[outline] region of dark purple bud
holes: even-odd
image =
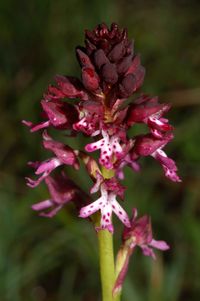
[[[109,61],[115,62],[119,61],[124,55],[126,51],[124,44],[124,41],[123,41],[118,44],[114,46],[114,47],[109,54],[108,57],[111,60]]]
[[[115,37],[115,36],[118,31],[118,25],[116,23],[112,23],[111,26],[111,28],[109,36],[111,39]]]
[[[94,69],[94,67],[89,57],[88,56],[88,55],[78,48],[76,49],[77,57],[78,59],[81,66],[81,67],[85,67],[89,68]]]
[[[127,72],[125,73],[127,74],[131,73],[132,74],[137,70],[141,63],[140,58],[140,57],[141,56],[137,55],[135,56],[134,56],[133,60]]]
[[[139,66],[139,67],[134,74],[131,73],[126,75],[119,86],[120,96],[123,97],[128,97],[134,92],[142,85],[144,78],[145,73],[145,69],[141,66]]]
[[[134,49],[134,45],[133,41],[127,41],[126,50],[126,54],[128,55],[132,55],[133,57]]]
[[[109,63],[109,61],[104,52],[102,49],[97,50],[94,54],[94,59],[95,65],[96,65],[99,70],[104,64]]]
[[[119,86],[120,96],[124,98],[127,97],[129,97],[136,89],[135,90],[136,82],[134,75],[130,74],[128,74],[122,81],[120,85]]]
[[[117,65],[117,70],[118,74],[122,74],[126,73],[131,64],[132,60],[132,55],[130,55],[128,56],[123,58]]]
[[[135,78],[135,90],[139,89],[143,83],[145,74],[145,68],[142,66],[140,66],[134,74]]]
[[[90,91],[94,91],[98,89],[99,87],[99,78],[97,74],[94,70],[94,69],[89,68],[85,67],[82,70],[82,80],[83,84],[87,90],[88,89]]]
[[[118,75],[116,70],[116,66],[114,64],[108,63],[106,64],[102,67],[102,76],[104,81],[109,84],[115,84],[118,80]]]
[[[95,32],[99,37],[103,37],[107,35],[108,33],[108,28],[106,24],[104,23],[99,24],[101,25],[97,25],[96,29],[95,27]]]
[[[86,38],[85,42],[87,53],[89,56],[96,50],[96,46],[93,44],[87,39]]]

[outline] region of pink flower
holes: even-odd
[[[127,214],[121,206],[116,199],[117,195],[123,196],[124,188],[116,182],[116,179],[114,178],[108,180],[104,180],[100,174],[97,174],[97,181],[91,190],[91,193],[96,193],[100,188],[101,195],[98,199],[91,204],[81,208],[79,216],[83,218],[86,218],[91,215],[100,210],[101,214],[100,226],[95,228],[97,231],[102,229],[106,229],[112,233],[113,233],[114,229],[112,222],[112,213],[113,211],[126,227],[130,227],[130,222]]]
[[[148,135],[138,136],[136,139],[135,144],[132,151],[132,156],[133,158],[139,156],[147,156],[149,155],[156,159],[162,166],[166,177],[167,177],[172,181],[177,182],[181,182],[181,180],[177,174],[177,167],[175,163],[172,159],[167,157],[166,153],[162,150],[165,145],[173,138],[173,134],[168,134],[159,139],[154,136],[151,134],[146,134]]]
[[[169,131],[173,130],[173,126],[169,125],[168,120],[162,117],[170,108],[170,104],[160,104],[158,103],[158,99],[159,98],[155,97],[152,98],[146,95],[142,95],[142,96],[138,98],[135,102],[136,103],[131,104],[128,111],[127,119],[127,123],[129,126],[134,124],[135,123],[146,123],[149,127],[153,135],[158,138],[162,138],[162,134]]]
[[[77,155],[75,151],[74,151],[68,146],[54,140],[46,133],[48,132],[44,132],[43,135],[44,141],[43,139],[43,144],[44,148],[52,151],[52,152],[57,156],[50,159],[48,159],[42,162],[29,162],[28,164],[32,167],[36,169],[35,174],[38,175],[42,174],[41,175],[37,180],[29,179],[31,178],[26,177],[27,183],[27,185],[33,188],[40,184],[42,180],[43,180],[56,168],[61,165],[70,165],[77,169],[79,168],[79,163],[77,159]]]
[[[23,120],[22,122],[29,127],[30,127],[31,131],[32,132],[33,132],[49,127],[50,125],[58,129],[64,130],[65,129],[72,129],[72,125],[78,120],[78,113],[76,109],[73,105],[57,100],[52,101],[42,100],[41,103],[42,107],[44,111],[44,116],[45,116],[47,120],[38,124],[35,125],[31,122]]]
[[[49,176],[45,178],[45,182],[49,190],[50,196],[50,198],[48,199],[32,205],[32,209],[36,211],[40,211],[39,215],[41,216],[48,217],[52,217],[65,205],[70,202],[76,202],[82,203],[85,198],[86,200],[86,194],[81,191],[75,183],[71,180],[63,173],[61,175],[57,175],[54,177]]]
[[[123,234],[123,244],[118,252],[116,265],[117,277],[114,285],[113,292],[113,296],[117,295],[121,291],[128,269],[130,258],[134,251],[136,247],[140,247],[144,255],[152,257],[153,259],[157,259],[156,258],[153,248],[155,248],[164,251],[169,249],[168,244],[164,241],[158,241],[153,238],[152,231],[151,222],[150,217],[146,215],[141,217],[137,219],[137,210],[135,207],[133,210],[133,215],[131,221],[130,220],[131,226],[126,228],[125,226]]]
[[[100,149],[100,156],[99,163],[104,166],[108,169],[112,169],[113,167],[113,156],[117,157],[115,158],[121,158],[119,157],[123,156],[123,150],[120,144],[120,138],[116,135],[114,135],[110,137],[109,136],[106,131],[102,131],[102,134],[103,138],[97,141],[86,145],[85,147],[86,151],[91,152],[95,151],[99,149]]]
[[[35,170],[35,174],[39,176],[36,180],[27,178],[27,185],[34,188],[44,179],[48,178],[51,172],[60,166],[71,166],[78,171],[80,159],[85,164],[87,172],[95,183],[91,190],[91,194],[100,190],[101,195],[95,202],[82,208],[80,212],[80,217],[88,217],[97,211],[101,211],[101,220],[99,229],[107,229],[113,233],[112,215],[113,211],[128,228],[130,225],[129,218],[117,200],[118,196],[122,198],[124,190],[117,179],[124,179],[124,166],[128,166],[135,171],[141,171],[139,159],[144,156],[150,156],[157,160],[163,168],[166,177],[175,182],[180,182],[175,162],[167,156],[163,149],[173,138],[172,132],[173,128],[164,116],[170,108],[170,104],[160,104],[157,97],[153,97],[141,94],[139,98],[134,101],[127,102],[127,98],[131,96],[141,88],[144,78],[145,70],[141,63],[139,55],[134,52],[133,42],[128,39],[127,30],[119,28],[114,22],[109,29],[103,22],[91,31],[85,30],[85,45],[76,48],[77,59],[80,65],[80,79],[72,76],[66,76],[56,75],[54,85],[49,85],[41,101],[43,121],[36,125],[28,121],[22,122],[29,127],[31,132],[49,128],[55,130],[63,130],[66,137],[82,135],[92,139],[84,146],[85,151],[73,149],[64,143],[53,140],[45,131],[43,135],[43,148],[54,153],[53,157],[42,162],[29,163]],[[141,122],[146,125],[149,133],[137,136],[129,137],[129,128]],[[113,177],[105,180],[102,175],[104,169],[111,170]],[[97,160],[91,157],[93,152],[99,150],[99,156]],[[49,201],[41,204],[45,207],[50,205]]]
[[[156,258],[154,253],[153,248],[156,248],[164,251],[169,249],[169,247],[166,242],[153,239],[152,232],[151,222],[150,218],[146,215],[138,219],[137,218],[137,210],[135,207],[133,210],[133,215],[131,221],[131,227],[127,228],[124,229],[123,238],[124,242],[128,240],[129,247],[133,250],[136,246],[139,246],[142,250],[143,254],[146,256],[150,256],[154,259]]]
[[[101,104],[97,102],[93,101],[84,101],[83,103],[79,104],[79,121],[74,124],[73,126],[74,130],[81,132],[82,132],[87,135],[92,137],[98,135],[100,132],[100,126],[101,122],[103,119],[103,109]]]
[[[41,162],[28,162],[28,165],[36,169],[35,172],[36,175],[40,175],[41,174],[38,179],[34,180],[28,177],[24,178],[27,180],[27,185],[32,188],[36,187],[37,186],[46,178],[47,178],[52,171],[59,166],[63,164],[62,163],[58,158],[54,157]]]

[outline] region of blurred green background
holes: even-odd
[[[155,238],[167,240],[172,249],[164,254],[157,252],[158,258],[156,262],[148,258],[144,258],[139,249],[133,256],[123,292],[123,301],[200,301],[200,163],[200,126],[200,1],[196,0],[141,1],[121,0],[112,1],[62,0],[53,1],[41,0],[18,1],[12,0],[0,0],[0,6],[0,134],[1,139],[0,174],[0,301],[95,301],[100,300],[97,242],[92,226],[85,220],[77,218],[73,208],[69,206],[53,219],[40,218],[30,209],[30,205],[46,198],[47,192],[43,184],[33,190],[25,186],[24,176],[33,174],[26,164],[27,160],[41,160],[49,156],[41,149],[41,138],[39,133],[31,134],[21,123],[22,118],[39,122],[40,102],[43,93],[55,74],[79,75],[79,68],[75,58],[74,49],[76,45],[83,44],[83,30],[92,28],[103,21],[109,24],[114,21],[129,29],[129,38],[134,38],[136,50],[141,54],[143,64],[147,70],[143,91],[160,96],[161,101],[171,102],[174,106],[168,116],[176,128],[175,133],[176,138],[167,148],[168,154],[177,161],[179,172],[183,179],[182,184],[175,184],[165,179],[160,166],[149,157],[142,161],[143,169],[139,175],[127,170],[125,184],[128,188],[125,206],[130,214],[132,206],[137,206],[140,214],[149,213],[152,217]],[[75,178],[86,190],[91,184],[82,170]],[[116,219],[115,243],[117,248],[120,244],[121,226]],[[76,141],[80,146],[83,141]]]

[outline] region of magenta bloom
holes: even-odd
[[[121,267],[118,273],[113,290],[113,295],[117,294],[121,291],[128,269],[130,259],[136,247],[140,247],[144,255],[152,257],[154,260],[156,257],[153,249],[155,248],[164,251],[170,248],[168,244],[164,241],[158,241],[154,239],[152,233],[152,229],[150,217],[146,215],[141,217],[137,219],[137,210],[135,207],[133,210],[133,215],[131,221],[131,227],[124,227],[123,238],[123,244],[118,254],[118,263]]]
[[[68,146],[54,140],[45,132],[43,134],[43,144],[44,148],[49,150],[53,152],[55,155],[55,157],[46,160],[42,162],[29,162],[28,164],[32,167],[36,169],[35,174],[38,175],[42,174],[37,180],[33,180],[27,177],[26,178],[27,181],[27,185],[31,187],[35,187],[40,184],[42,180],[46,178],[51,172],[59,166],[62,165],[70,165],[77,169],[79,168],[79,163],[77,160],[76,152],[74,151]]]
[[[49,176],[45,178],[45,182],[48,188],[50,194],[50,198],[42,201],[33,205],[32,204],[32,209],[40,212],[40,216],[48,217],[52,217],[65,205],[70,202],[76,202],[78,207],[80,207],[80,204],[85,202],[87,198],[87,197],[85,193],[71,180],[63,173],[54,177]]]
[[[112,178],[108,180],[104,180],[102,176],[97,173],[97,181],[91,190],[91,193],[96,193],[99,189],[101,192],[101,196],[96,201],[91,204],[81,208],[80,213],[80,217],[85,218],[100,210],[101,214],[100,226],[95,228],[96,230],[107,229],[111,232],[115,231],[114,230],[111,219],[112,217],[112,213],[113,211],[126,227],[130,227],[130,223],[128,215],[118,202],[116,199],[117,195],[123,198],[124,192],[124,188],[117,182],[115,178]]]
[[[158,98],[139,93],[139,97],[134,101],[126,103],[127,98],[131,96],[141,88],[144,78],[145,70],[140,61],[140,56],[134,52],[133,42],[128,39],[127,30],[119,28],[117,24],[113,23],[110,28],[103,24],[98,25],[93,31],[85,30],[85,45],[76,47],[76,54],[80,67],[80,78],[59,75],[55,76],[55,83],[49,86],[42,98],[41,102],[43,121],[36,125],[28,121],[22,121],[33,132],[43,129],[52,129],[62,131],[67,138],[67,143],[71,136],[77,137],[81,134],[91,139],[81,149],[75,150],[65,143],[59,142],[50,137],[45,130],[43,134],[43,147],[53,153],[53,157],[42,162],[29,163],[35,170],[35,174],[40,177],[35,180],[27,178],[27,185],[34,188],[44,179],[47,185],[50,173],[59,167],[71,166],[77,170],[81,161],[85,164],[89,175],[95,183],[90,192],[99,194],[94,202],[91,197],[90,203],[81,208],[79,216],[86,218],[99,211],[101,215],[99,229],[107,229],[113,233],[112,212],[116,215],[126,227],[132,229],[132,225],[125,210],[121,206],[117,198],[122,198],[124,189],[119,180],[124,178],[124,167],[129,166],[135,172],[141,171],[140,162],[141,157],[151,156],[161,164],[166,177],[175,182],[180,182],[175,162],[167,156],[163,149],[173,138],[173,129],[165,115],[170,109],[170,104],[159,104]],[[144,135],[130,137],[127,130],[136,124],[145,124],[149,132]],[[111,172],[112,178],[108,180],[103,173],[105,169]],[[98,155],[97,163],[93,157],[94,153]],[[49,201],[41,204],[45,206],[50,205]],[[154,242],[147,242],[148,247]]]
[[[153,239],[152,232],[151,222],[150,217],[146,215],[141,217],[142,218],[137,219],[137,210],[135,207],[133,210],[133,215],[131,221],[131,227],[127,228],[124,229],[123,238],[124,241],[129,241],[128,243],[129,247],[133,250],[136,246],[139,246],[142,250],[143,254],[146,256],[150,256],[154,259],[156,258],[154,253],[153,248],[156,248],[164,251],[169,249],[169,247],[166,242]]]

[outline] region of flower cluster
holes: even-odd
[[[173,128],[164,116],[170,108],[170,104],[160,104],[157,97],[151,97],[140,92],[138,98],[130,103],[125,101],[140,89],[144,79],[145,71],[140,61],[140,56],[134,52],[133,42],[128,39],[126,29],[119,29],[118,25],[113,23],[109,29],[105,24],[98,25],[93,31],[85,30],[85,47],[80,46],[76,48],[76,55],[81,68],[81,79],[70,76],[55,76],[55,85],[50,85],[44,94],[41,103],[44,121],[36,125],[29,121],[22,122],[29,127],[31,132],[43,130],[43,147],[53,153],[53,157],[42,162],[32,162],[28,163],[35,169],[35,174],[39,176],[36,180],[27,178],[27,186],[34,187],[44,180],[48,187],[51,197],[46,200],[32,206],[33,210],[40,211],[43,216],[51,217],[67,203],[72,200],[80,208],[79,217],[86,218],[100,210],[101,216],[100,224],[96,229],[106,229],[112,233],[114,229],[112,222],[112,211],[121,220],[127,230],[124,237],[137,233],[133,246],[138,245],[142,248],[144,254],[153,256],[150,246],[154,246],[163,249],[153,239],[145,238],[145,243],[141,242],[144,235],[139,232],[141,221],[137,224],[129,219],[128,215],[117,200],[117,198],[123,198],[124,187],[118,182],[124,178],[123,168],[128,165],[135,171],[140,171],[140,157],[151,156],[161,164],[166,177],[175,182],[181,181],[177,173],[177,168],[175,162],[167,156],[163,149],[173,138]],[[50,175],[57,167],[68,165],[78,170],[80,160],[84,163],[89,174],[95,183],[90,192],[95,193],[100,191],[100,195],[95,202],[89,201],[90,197],[86,194],[64,174],[54,177]],[[85,145],[84,150],[74,150],[70,146],[54,140],[47,132],[48,127],[63,131],[68,138],[82,134],[92,139],[91,143]],[[149,134],[128,137],[128,129],[138,123],[144,123],[149,130]],[[99,150],[99,158],[97,163],[92,157],[92,153]],[[111,177],[105,177],[105,170],[110,171]]]

